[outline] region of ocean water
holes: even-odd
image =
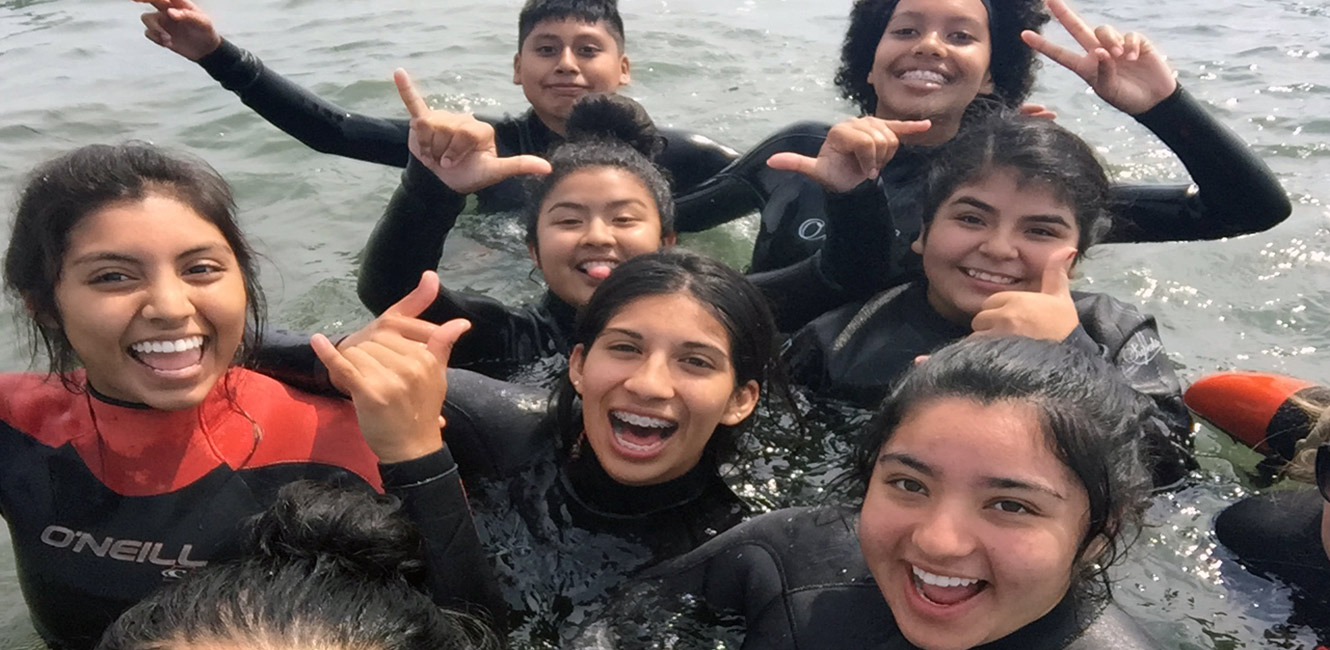
[[[1330,143],[1330,2],[1289,0],[1082,0],[1080,8],[1088,20],[1146,33],[1169,56],[1182,83],[1269,162],[1294,201],[1294,216],[1270,232],[1225,241],[1100,247],[1080,268],[1079,285],[1135,302],[1158,317],[1167,349],[1185,380],[1227,368],[1270,370],[1330,382],[1323,351],[1330,346],[1330,235],[1326,229]],[[126,0],[0,0],[0,192],[8,216],[24,171],[45,158],[86,143],[137,139],[191,151],[215,165],[235,186],[246,228],[266,257],[263,278],[274,324],[302,330],[343,331],[369,319],[353,293],[357,255],[397,180],[396,170],[314,153],[259,119],[193,64],[143,39],[139,6]],[[658,123],[693,129],[741,150],[789,122],[804,119],[836,120],[853,112],[830,85],[850,0],[622,0],[635,81],[626,92],[646,105]],[[357,4],[331,0],[215,0],[206,4],[222,32],[295,81],[352,111],[382,116],[404,115],[390,79],[393,67],[406,67],[435,106],[494,114],[525,110],[520,89],[510,83],[518,0],[382,0]],[[1222,506],[1245,492],[1241,468],[1251,460],[1206,430],[1197,441],[1207,474],[1197,487],[1154,503],[1152,522],[1119,578],[1118,598],[1168,645],[1189,648],[1297,647],[1310,641],[1303,631],[1278,628],[1288,603],[1282,590],[1243,573],[1210,536],[1210,521]],[[1032,99],[1058,110],[1060,121],[1095,144],[1120,181],[1185,183],[1186,172],[1169,151],[1130,118],[1103,104],[1072,74],[1049,62]],[[444,281],[517,301],[539,293],[510,228],[464,219],[445,256]],[[7,551],[0,555],[0,646],[31,642]],[[755,224],[749,219],[685,240],[690,245],[742,265]],[[30,349],[9,305],[0,309],[0,371],[28,369]],[[746,476],[744,488],[761,501],[780,502],[758,476]],[[820,454],[795,455],[793,463],[827,463]],[[1069,42],[1056,23],[1046,31]],[[821,467],[794,467],[817,475]]]

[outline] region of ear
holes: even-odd
[[[22,298],[25,309],[30,317],[34,320],[41,326],[48,329],[56,330],[60,329],[60,323],[58,318],[53,314],[47,313],[38,309],[36,301],[30,295],[23,295]]]
[[[582,389],[581,385],[585,358],[585,347],[580,343],[575,345],[570,354],[569,363],[569,378],[576,392],[580,395],[582,394]]]
[[[677,243],[677,233],[671,233],[666,235],[661,238],[661,243],[663,248],[674,247]]]
[[[536,244],[528,244],[527,247],[529,256],[536,268],[540,270],[541,264],[540,256]]]
[[[985,77],[979,91],[980,94],[995,94],[995,84],[992,77],[991,70],[985,73]]]
[[[736,426],[750,416],[755,408],[760,395],[760,387],[756,381],[751,380],[735,389],[730,398],[725,412],[721,418],[720,423],[729,426]]]
[[[513,62],[513,74],[512,83],[515,85],[521,85],[520,74],[521,54],[520,51],[514,55]]]
[[[622,53],[620,61],[621,70],[620,74],[619,83],[620,86],[631,84],[630,62],[628,56]]]

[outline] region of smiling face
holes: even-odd
[[[589,347],[576,346],[570,360],[570,378],[581,397],[586,440],[607,473],[618,482],[629,485],[655,484],[678,478],[696,466],[718,425],[737,425],[749,416],[756,404],[760,388],[755,380],[736,386],[736,376],[730,355],[730,339],[724,326],[700,303],[687,292],[638,298],[622,307],[608,322]]]
[[[860,542],[865,559],[905,637],[927,650],[969,648],[1004,637],[1049,612],[1068,593],[1078,550],[1088,525],[1089,507],[1086,491],[1050,448],[1032,404],[1006,401],[983,405],[965,398],[949,397],[925,402],[908,414],[880,450],[861,513]]]
[[[990,73],[991,44],[987,11],[980,0],[902,0],[895,9],[877,47],[868,80],[877,95],[875,114],[878,118],[902,120],[933,119],[933,126],[927,134],[939,143],[951,138],[956,133],[965,110],[978,94],[994,91]]]
[[[1002,291],[1040,291],[1044,269],[1050,257],[1069,246],[1077,247],[1079,230],[1073,209],[1057,198],[1048,186],[1038,181],[1023,181],[1014,171],[999,168],[959,188],[943,201],[932,221],[911,247],[922,256],[930,305],[944,317],[956,323],[969,324],[989,296]]]
[[[645,185],[631,173],[613,167],[589,167],[570,173],[551,188],[541,204],[536,231],[536,243],[529,251],[553,293],[573,306],[584,306],[596,288],[618,264],[632,257],[655,251],[674,242],[674,234],[662,238],[660,215],[654,200]]]
[[[515,55],[513,83],[520,85],[538,117],[550,128],[561,135],[564,131],[564,124],[577,100],[588,93],[615,93],[620,86],[630,83],[629,60],[602,22],[588,23],[570,18],[562,20],[546,20],[537,24],[521,45],[520,51]]]
[[[68,245],[55,288],[55,300],[64,334],[87,371],[88,382],[98,391],[110,397],[166,410],[186,409],[201,403],[231,364],[244,334],[247,302],[244,279],[231,248],[219,229],[186,205],[162,195],[150,195],[141,201],[111,205],[83,218],[69,233]]]

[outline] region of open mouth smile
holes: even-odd
[[[614,442],[620,453],[627,457],[645,460],[656,456],[662,451],[678,428],[678,423],[667,419],[643,415],[620,410],[609,411],[609,416]]]
[[[969,277],[983,282],[1000,285],[1016,285],[1020,280],[1020,278],[971,268],[962,268],[962,272]]]
[[[930,604],[941,606],[953,606],[965,602],[982,591],[988,586],[988,582],[978,579],[939,575],[925,571],[916,566],[911,565],[913,587],[918,595]]]
[[[128,354],[138,362],[160,375],[174,377],[186,375],[201,364],[207,339],[199,334],[171,340],[152,340],[135,343],[128,347]]]

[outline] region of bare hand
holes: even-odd
[[[1043,105],[1026,103],[1019,107],[1020,114],[1030,117],[1050,120],[1054,120],[1058,117],[1055,112]]]
[[[469,194],[515,176],[534,174],[548,174],[552,169],[547,161],[537,156],[521,155],[504,158],[498,157],[493,127],[471,115],[430,109],[415,88],[405,70],[397,69],[393,75],[400,96],[411,116],[408,146],[411,153],[454,191]]]
[[[894,156],[900,145],[900,136],[926,132],[932,125],[929,121],[899,121],[885,120],[870,116],[846,120],[831,128],[816,158],[789,152],[777,153],[768,159],[767,164],[774,169],[799,172],[817,182],[829,191],[839,193],[849,191],[867,180],[876,179],[880,171]]]
[[[1064,0],[1047,0],[1050,11],[1084,50],[1082,54],[1054,44],[1040,34],[1027,30],[1021,34],[1027,45],[1082,77],[1099,96],[1112,106],[1132,116],[1144,113],[1171,95],[1178,88],[1174,73],[1161,53],[1143,35],[1134,32],[1123,34],[1110,25],[1092,28],[1073,11]]]
[[[996,293],[988,298],[970,324],[975,335],[1015,335],[1062,342],[1079,326],[1079,318],[1070,291],[1070,270],[1077,251],[1069,247],[1050,256],[1045,267],[1039,292],[1011,291]]]
[[[453,345],[470,327],[469,321],[456,319],[435,327],[423,344],[391,328],[377,329],[354,345],[343,344],[340,350],[321,334],[312,336],[311,344],[319,358],[327,367],[334,386],[351,397],[362,433],[371,448],[384,464],[420,458],[443,447],[440,429],[443,424],[440,414],[447,387],[445,370]],[[389,310],[398,309],[402,302],[432,300],[438,289],[438,277],[432,272],[425,272],[418,288]]]
[[[146,28],[145,35],[148,39],[193,61],[197,61],[214,51],[221,43],[221,38],[215,30],[210,17],[190,0],[133,0],[152,5],[157,11],[143,14],[141,19]]]

